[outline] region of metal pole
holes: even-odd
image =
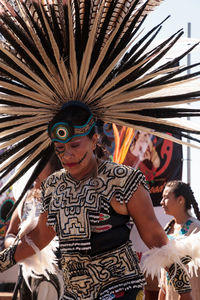
[[[191,150],[189,146],[187,148],[187,183],[191,184]],[[190,38],[191,38],[191,25],[190,21],[187,25],[187,37]],[[191,65],[191,55],[190,52],[187,56],[187,66]],[[187,73],[190,74],[190,70],[188,70]],[[190,120],[190,117],[187,117],[187,120]],[[188,138],[187,140],[188,144],[190,141]]]

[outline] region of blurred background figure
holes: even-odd
[[[191,189],[190,185],[178,180],[174,180],[167,183],[163,191],[163,197],[161,201],[162,208],[164,209],[165,214],[173,216],[173,219],[166,225],[165,230],[167,234],[169,239],[175,239],[183,235],[190,235],[194,230],[199,231],[200,229],[200,213],[197,202]],[[161,288],[159,294],[159,300],[178,300],[180,296],[175,292],[173,288],[168,279],[167,272],[163,270],[160,286]],[[200,269],[190,280],[191,283],[193,300],[200,300]],[[192,207],[196,216],[197,217],[193,217],[191,211]]]

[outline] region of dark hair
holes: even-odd
[[[63,168],[61,163],[59,159],[55,153],[53,153],[50,158],[49,161],[50,165],[52,169],[52,172],[58,171]]]
[[[75,126],[80,126],[85,124],[88,120],[91,115],[91,111],[89,109],[85,104],[78,101],[70,101],[68,102],[62,106],[61,110],[57,112],[57,113],[49,123],[48,126],[48,131],[49,135],[54,124],[65,121],[66,122],[70,124],[68,125]],[[95,132],[94,126],[90,132],[91,133],[87,135],[91,138]]]
[[[166,187],[170,187],[172,192],[174,193],[175,197],[182,196],[184,197],[185,201],[185,209],[187,210],[192,208],[193,207],[196,217],[200,220],[200,213],[199,209],[198,204],[194,196],[194,194],[189,184],[183,182],[179,180],[172,180],[174,181],[170,181],[164,186]]]
[[[48,133],[50,137],[51,128],[55,125],[53,124],[64,121],[68,123],[72,126],[80,126],[85,124],[88,120],[91,115],[91,112],[87,105],[78,101],[70,101],[68,102],[62,106],[61,110],[57,113],[49,123],[48,126]],[[107,153],[99,143],[96,146],[95,152],[98,158],[107,158]],[[90,132],[87,136],[91,139],[92,137],[95,133],[96,132],[95,127],[93,127]]]

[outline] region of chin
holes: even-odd
[[[164,209],[164,213],[167,214],[169,213]]]

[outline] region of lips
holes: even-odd
[[[76,163],[63,163],[64,168],[65,167],[69,167],[69,168],[79,165]]]

